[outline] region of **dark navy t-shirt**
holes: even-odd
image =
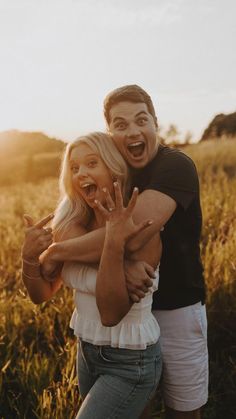
[[[202,220],[202,216],[200,204],[198,175],[194,163],[190,158],[180,151],[163,145],[159,145],[158,152],[152,161],[141,171],[137,171],[133,179],[133,184],[139,187],[140,193],[145,190],[150,189],[159,191],[173,198],[178,206],[164,227],[164,231],[161,232],[161,236],[163,248],[160,266],[160,279],[158,291],[154,294],[153,301],[153,309],[174,309],[190,305],[202,300],[203,304],[205,300],[205,290],[202,264],[200,258],[200,239]]]

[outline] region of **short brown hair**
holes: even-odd
[[[104,116],[106,121],[109,126],[110,122],[110,111],[113,106],[123,101],[126,101],[136,103],[145,103],[147,106],[149,112],[153,117],[156,125],[158,125],[155,111],[153,103],[151,98],[146,91],[141,88],[140,86],[136,85],[126,85],[112,91],[105,97],[104,102]]]

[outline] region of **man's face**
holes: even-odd
[[[146,104],[142,102],[136,103],[126,101],[113,105],[110,111],[110,117],[109,132],[118,149],[128,164],[133,168],[140,169],[146,166],[156,154],[158,146],[157,139],[157,127],[153,117],[149,112]]]

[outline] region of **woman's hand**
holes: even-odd
[[[57,291],[61,287],[62,283],[60,276],[55,279],[53,283],[49,283],[42,274],[40,260],[42,254],[52,243],[52,228],[43,228],[53,217],[52,213],[48,216],[35,223],[30,216],[26,215],[24,217],[26,226],[25,239],[22,250],[22,278],[27,289],[31,299],[35,304],[39,304],[50,299]]]
[[[38,261],[40,254],[46,250],[52,243],[53,239],[52,238],[52,229],[43,227],[53,218],[53,214],[51,214],[35,223],[32,218],[28,215],[24,215],[24,218],[26,226],[25,234],[25,238],[22,249],[22,258],[28,261],[33,263]]]
[[[138,189],[134,188],[132,195],[127,207],[124,207],[123,200],[119,183],[114,182],[115,202],[112,198],[108,190],[106,188],[104,191],[107,204],[107,210],[99,201],[95,201],[96,206],[107,221],[106,226],[106,233],[113,236],[117,242],[127,242],[127,241],[152,224],[152,220],[147,220],[138,224],[134,224],[132,217],[132,214],[137,200],[138,194]]]

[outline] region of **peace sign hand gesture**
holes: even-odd
[[[125,243],[131,238],[135,236],[140,232],[152,224],[152,220],[146,220],[138,224],[134,224],[132,217],[133,212],[137,201],[138,193],[138,188],[134,188],[132,195],[127,207],[125,208],[123,203],[123,199],[119,183],[115,181],[114,185],[115,199],[115,203],[108,190],[104,190],[107,205],[106,209],[99,201],[95,201],[96,206],[104,217],[106,221],[106,233],[112,235],[116,241],[121,241]]]

